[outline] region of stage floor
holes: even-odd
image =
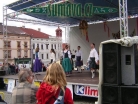
[[[98,86],[99,80],[99,73],[96,73],[95,79],[94,77],[92,80],[91,76],[91,72],[88,70],[83,70],[82,73],[78,73],[77,71],[73,71],[73,72],[70,77],[65,77],[67,78],[67,82],[70,84],[79,85],[89,85]],[[35,81],[42,81],[44,76],[45,76],[45,72],[38,72],[40,73],[35,73]],[[18,79],[18,75],[8,75],[4,76],[0,76],[0,78],[14,79]]]

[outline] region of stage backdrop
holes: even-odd
[[[116,33],[120,30],[119,21],[114,21],[116,22],[107,22],[106,25],[108,25],[109,29],[109,35],[108,33],[108,29],[105,25],[104,27],[104,23],[89,25],[88,30],[89,42],[87,42],[85,36],[81,34],[81,30],[80,32],[79,27],[74,27],[70,28],[70,33],[69,31],[70,37],[70,43],[71,51],[76,50],[78,45],[81,46],[81,49],[83,53],[84,64],[86,63],[90,50],[90,43],[92,42],[96,44],[96,48],[98,52],[99,48],[99,46],[101,42],[106,40],[113,39],[112,34],[112,33]],[[129,33],[131,34],[134,30],[135,29],[136,31],[136,35],[137,33],[137,24],[136,19],[129,19]]]

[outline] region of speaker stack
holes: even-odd
[[[137,44],[132,45],[134,46],[129,47],[125,47],[115,43],[106,43],[108,44],[103,44],[103,54],[102,52],[103,58],[103,75],[102,94],[102,104],[138,104],[138,49]]]

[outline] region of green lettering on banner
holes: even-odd
[[[91,3],[87,3],[86,5],[85,3],[84,10],[85,14],[84,12],[85,16],[90,17],[93,15],[93,4]]]
[[[81,17],[82,14],[81,13],[82,6],[80,3],[75,5],[76,7],[76,15],[77,17]]]
[[[51,5],[49,4],[47,8],[48,8],[47,10],[48,12],[47,11],[48,15],[48,16],[52,16],[52,14]]]
[[[65,15],[65,4],[58,4],[58,16],[62,16]]]
[[[70,16],[75,16],[76,14],[75,15],[76,9],[76,4],[72,4],[72,15]]]
[[[67,4],[66,7],[66,16],[70,17],[71,15],[71,11],[72,13],[71,7],[72,5],[71,4]]]
[[[55,5],[52,5],[52,16],[57,16],[58,15],[57,10],[57,4],[53,4]]]

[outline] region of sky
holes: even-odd
[[[41,28],[41,31],[50,35],[55,36],[56,34],[55,30],[59,27],[55,26],[57,27],[53,26],[49,26],[39,25],[27,23],[23,23],[15,21],[8,21],[7,24],[11,26],[15,26],[20,27],[25,26],[27,28],[31,28],[37,30],[39,29],[37,28]],[[0,7],[0,23],[3,23],[3,6],[14,2],[19,0],[1,0]],[[63,30],[62,34],[63,38],[63,43],[65,39],[64,40],[65,36],[65,28],[62,28],[61,26],[62,32]],[[23,18],[33,19],[35,19],[29,16],[23,15],[19,16],[19,17],[23,16]],[[8,9],[8,11],[6,12],[11,13],[15,11],[13,11]]]

